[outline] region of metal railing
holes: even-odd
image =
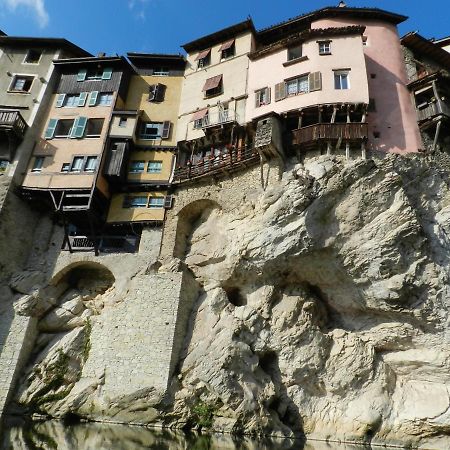
[[[174,180],[179,182],[190,179],[208,175],[221,171],[232,170],[248,163],[259,161],[259,156],[257,151],[251,147],[241,147],[239,148],[233,148],[215,155],[208,155],[201,159],[197,162],[189,161],[184,166],[176,168],[174,175]]]
[[[201,119],[201,120],[196,123],[197,128],[207,128],[216,126],[228,123],[239,122],[238,114],[232,110],[224,110],[220,111],[210,112]]]
[[[106,235],[98,237],[98,250],[103,253],[135,253],[138,249],[140,238],[137,236],[129,235],[123,236]],[[96,240],[91,237],[78,235],[76,236],[68,236],[70,245],[69,247],[67,241],[63,249],[68,251],[71,249],[76,252],[83,251],[95,251],[95,242]]]
[[[308,126],[292,131],[293,139],[293,145],[305,144],[308,143],[321,140],[336,140],[341,139],[345,141],[368,139],[368,123],[323,123]]]
[[[19,137],[22,138],[27,128],[27,124],[23,118],[20,112],[15,110],[4,110],[0,109],[0,128],[7,128],[12,129],[15,134]]]

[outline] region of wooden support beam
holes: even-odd
[[[350,143],[348,142],[346,142],[346,146],[345,155],[347,160],[350,159]]]
[[[443,120],[439,120],[436,127],[435,137],[434,138],[432,150],[433,152],[436,150],[437,144],[439,137],[442,121]]]
[[[362,159],[366,159],[367,158],[366,151],[366,146],[364,141],[362,141],[361,146],[361,153]]]

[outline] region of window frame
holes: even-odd
[[[164,122],[141,122],[141,124],[138,137],[139,140],[155,140],[162,139],[163,130],[164,124]],[[146,127],[152,125],[153,123],[153,125],[157,124],[159,126],[152,128],[157,128],[159,133],[159,134],[152,135],[143,132],[144,127]]]
[[[300,43],[298,44],[287,47],[287,62],[295,61],[296,60],[304,57],[303,52],[303,47],[302,43]],[[296,49],[300,49],[300,56],[292,56],[291,52]]]
[[[40,62],[44,53],[44,51],[42,50],[32,49],[28,49],[27,53],[26,53],[24,58],[22,64],[32,65],[36,65],[40,64]],[[39,57],[36,62],[28,62],[27,59],[30,56],[28,55],[32,52],[34,52],[39,53]]]
[[[349,90],[351,89],[350,78],[350,70],[348,69],[338,69],[333,71],[334,73],[334,89],[337,90]],[[342,87],[342,76],[345,76],[346,82],[347,87]],[[336,77],[339,77],[339,87],[337,87],[337,82],[338,78]]]
[[[164,207],[165,197],[155,196],[149,196],[148,199],[147,207],[150,209],[163,209]],[[152,204],[152,200],[157,200],[158,202],[157,204],[153,205]]]
[[[255,91],[255,105],[256,107],[260,107],[268,105],[271,103],[270,94],[270,88],[266,86],[266,87],[259,89]],[[266,100],[262,101],[262,100],[262,96],[264,96]]]
[[[94,106],[103,106],[101,107],[111,106],[112,104],[114,95],[113,92],[99,92],[96,101],[96,105]],[[102,98],[103,100],[106,96],[107,100],[105,103],[102,103]]]
[[[36,75],[30,74],[13,74],[11,82],[9,86],[8,91],[9,93],[30,94],[33,87],[34,82],[36,78]],[[24,83],[24,87],[26,82],[27,81],[31,81],[31,82],[28,89],[27,90],[23,89],[14,89],[14,87],[17,81],[17,79],[19,79],[21,78],[25,79]]]
[[[302,74],[292,78],[286,79],[285,82],[286,87],[285,88],[286,97],[290,97],[302,94],[306,94],[310,92],[310,86],[309,73],[305,74]],[[289,83],[293,83],[294,81],[296,84],[296,92],[290,93],[289,90]],[[306,81],[307,86],[306,90],[300,90],[300,88],[301,82],[305,82]]]
[[[331,45],[332,41],[330,40],[320,40],[322,41],[317,41],[318,45],[319,54],[320,56],[324,56],[331,55],[332,53],[331,49]],[[322,47],[322,46],[327,46],[324,50]]]
[[[152,174],[160,174],[162,173],[163,161],[161,160],[156,160],[154,161],[149,161],[147,165],[147,173]],[[158,166],[157,170],[153,169],[151,169],[151,165],[154,164],[158,164]]]
[[[75,119],[58,119],[58,120],[53,133],[53,138],[58,138],[63,139],[68,138],[70,137],[75,123]],[[58,134],[57,133],[58,128],[62,122],[68,122],[66,123],[72,122],[67,134],[66,135]]]
[[[83,135],[83,137],[88,138],[100,138],[104,127],[105,119],[103,118],[88,118]],[[94,121],[102,121],[101,124],[100,132],[95,134],[88,134],[88,132],[89,128]]]
[[[233,43],[230,47],[226,49],[221,51],[221,61],[226,60],[235,56],[236,55],[236,51],[235,42],[233,42]]]
[[[154,76],[170,76],[170,69],[169,67],[161,66],[156,69],[154,67],[152,74]],[[158,69],[160,70],[157,70]],[[167,70],[164,70],[165,69]]]
[[[145,160],[130,160],[129,166],[128,169],[128,173],[133,174],[137,174],[144,173],[145,169]],[[142,165],[142,170],[139,166],[139,169],[133,169],[133,163],[143,164]]]
[[[211,52],[210,52],[203,58],[198,59],[197,64],[197,70],[201,70],[211,65]]]
[[[30,171],[33,173],[41,173],[43,165],[45,160],[45,156],[34,156],[34,159],[33,164]],[[40,164],[37,164],[38,161],[40,161]]]
[[[124,198],[123,204],[123,208],[147,208],[148,206],[148,196],[138,195],[126,195]],[[145,198],[145,202],[143,201],[139,204],[133,204],[133,199],[135,200],[140,199],[144,200]]]

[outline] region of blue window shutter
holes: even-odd
[[[170,121],[166,121],[164,122],[163,123],[163,128],[161,136],[162,139],[168,139],[170,134],[171,123]]]
[[[57,100],[56,103],[56,107],[59,108],[63,106],[66,95],[67,94],[58,94]]]
[[[84,135],[85,129],[87,122],[88,118],[84,117],[81,116],[76,119],[75,119],[71,133],[70,138],[82,138]]]
[[[106,68],[103,70],[102,79],[105,80],[110,80],[112,76],[113,69],[111,68]]]
[[[80,69],[77,76],[77,81],[85,81],[87,74],[87,70],[85,69]]]
[[[97,91],[92,91],[90,94],[88,105],[91,106],[96,106],[99,92]]]
[[[89,93],[85,92],[81,92],[78,99],[78,106],[80,107],[84,107],[86,103],[87,95]]]
[[[58,119],[50,119],[46,130],[44,135],[45,139],[52,139],[54,135],[55,131],[58,121]]]

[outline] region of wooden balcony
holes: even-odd
[[[174,182],[181,182],[217,174],[226,174],[237,170],[241,168],[253,165],[259,162],[260,158],[258,153],[254,148],[246,147],[234,148],[215,156],[206,156],[197,163],[189,162],[184,167],[178,167],[174,173]]]
[[[319,141],[336,141],[340,140],[343,142],[361,141],[368,138],[368,123],[323,123],[308,126],[298,129],[292,131],[292,145],[308,145],[313,144]]]
[[[20,112],[16,110],[10,110],[0,109],[0,130],[4,131],[11,132],[15,135],[15,137],[21,140],[23,138],[27,128],[27,124],[23,118]]]
[[[417,110],[418,121],[421,122],[435,117],[440,115],[444,115],[450,118],[450,107],[445,103],[441,101],[431,102],[425,107]]]

